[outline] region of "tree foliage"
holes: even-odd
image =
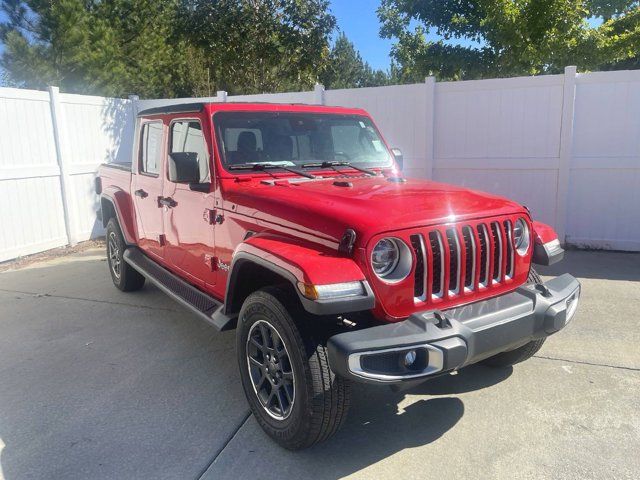
[[[0,39],[5,47],[0,63],[12,80],[25,87],[38,88],[58,84],[64,91],[120,96],[135,92],[144,97],[162,97],[210,95],[218,89],[225,89],[232,93],[250,93],[289,89],[310,88],[325,65],[329,54],[329,37],[335,26],[335,18],[328,12],[328,0],[229,0],[207,1],[172,0],[1,0],[1,7],[8,19],[0,28]]]
[[[353,88],[377,86],[389,84],[391,80],[390,75],[382,70],[374,70],[368,63],[364,61],[359,53],[355,48],[353,44],[344,33],[339,33],[329,55],[329,60],[327,66],[320,76],[321,83],[327,88],[337,89],[342,88]]]
[[[123,95],[134,92],[144,96],[172,96],[188,94],[192,77],[200,73],[188,64],[194,54],[187,43],[174,28],[177,23],[177,3],[173,0],[111,0],[107,2],[96,0],[60,0],[53,2],[46,0],[3,0],[2,9],[9,18],[0,31],[5,48],[1,62],[13,81],[26,87],[41,88],[56,84],[66,91],[107,95]]]
[[[567,65],[575,65],[584,70],[625,62],[637,56],[640,48],[640,13],[639,0],[383,0],[378,12],[382,25],[380,35],[397,40],[392,50],[392,56],[399,65],[403,81],[415,81],[432,74],[444,79],[457,79],[553,73],[559,72]],[[429,41],[426,36],[434,32],[441,40]],[[601,24],[595,26],[594,17],[599,17]]]
[[[192,44],[202,52],[213,88],[226,90],[231,93],[257,93],[311,88],[327,62],[329,51],[329,38],[336,25],[335,17],[328,12],[329,0],[192,0],[183,2],[181,8],[182,28]]]

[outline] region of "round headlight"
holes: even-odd
[[[530,237],[528,224],[526,222],[523,218],[519,218],[515,223],[513,232],[514,236],[514,244],[517,251],[519,255],[524,256],[527,252],[529,248],[530,242]]]
[[[406,278],[411,269],[412,258],[408,247],[403,241],[393,238],[383,238],[374,246],[371,256],[371,262],[374,273],[380,278],[389,282],[396,282]]]
[[[388,238],[386,238],[379,241],[373,249],[371,261],[374,272],[379,276],[384,278],[387,275],[396,267],[399,260],[400,253],[397,245],[395,241]]]

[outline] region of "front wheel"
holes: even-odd
[[[274,288],[268,288],[252,293],[243,304],[238,321],[236,349],[243,388],[253,414],[264,431],[279,444],[288,449],[295,450],[305,448],[328,438],[338,430],[346,418],[350,402],[350,385],[348,381],[336,376],[329,368],[326,346],[321,342],[317,342],[304,324],[305,314],[294,299],[289,299],[286,291]]]

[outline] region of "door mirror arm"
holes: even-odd
[[[403,156],[402,151],[398,148],[392,148],[391,151],[393,155],[394,159],[394,160],[400,171],[403,171]]]

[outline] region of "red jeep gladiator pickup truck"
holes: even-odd
[[[533,356],[549,335],[563,328],[575,314],[581,287],[568,273],[543,283],[531,264],[548,265],[561,259],[564,253],[552,228],[534,221],[525,207],[494,195],[430,181],[403,178],[401,151],[388,147],[367,112],[358,109],[298,105],[224,103],[191,103],[144,110],[138,114],[132,164],[101,165],[96,183],[107,240],[108,267],[115,286],[123,291],[139,290],[147,279],[218,330],[236,329],[236,349],[241,381],[251,410],[262,428],[276,441],[288,449],[305,448],[334,434],[345,420],[350,401],[351,381],[393,385],[413,383],[451,372],[480,361],[493,366],[511,365]]]

